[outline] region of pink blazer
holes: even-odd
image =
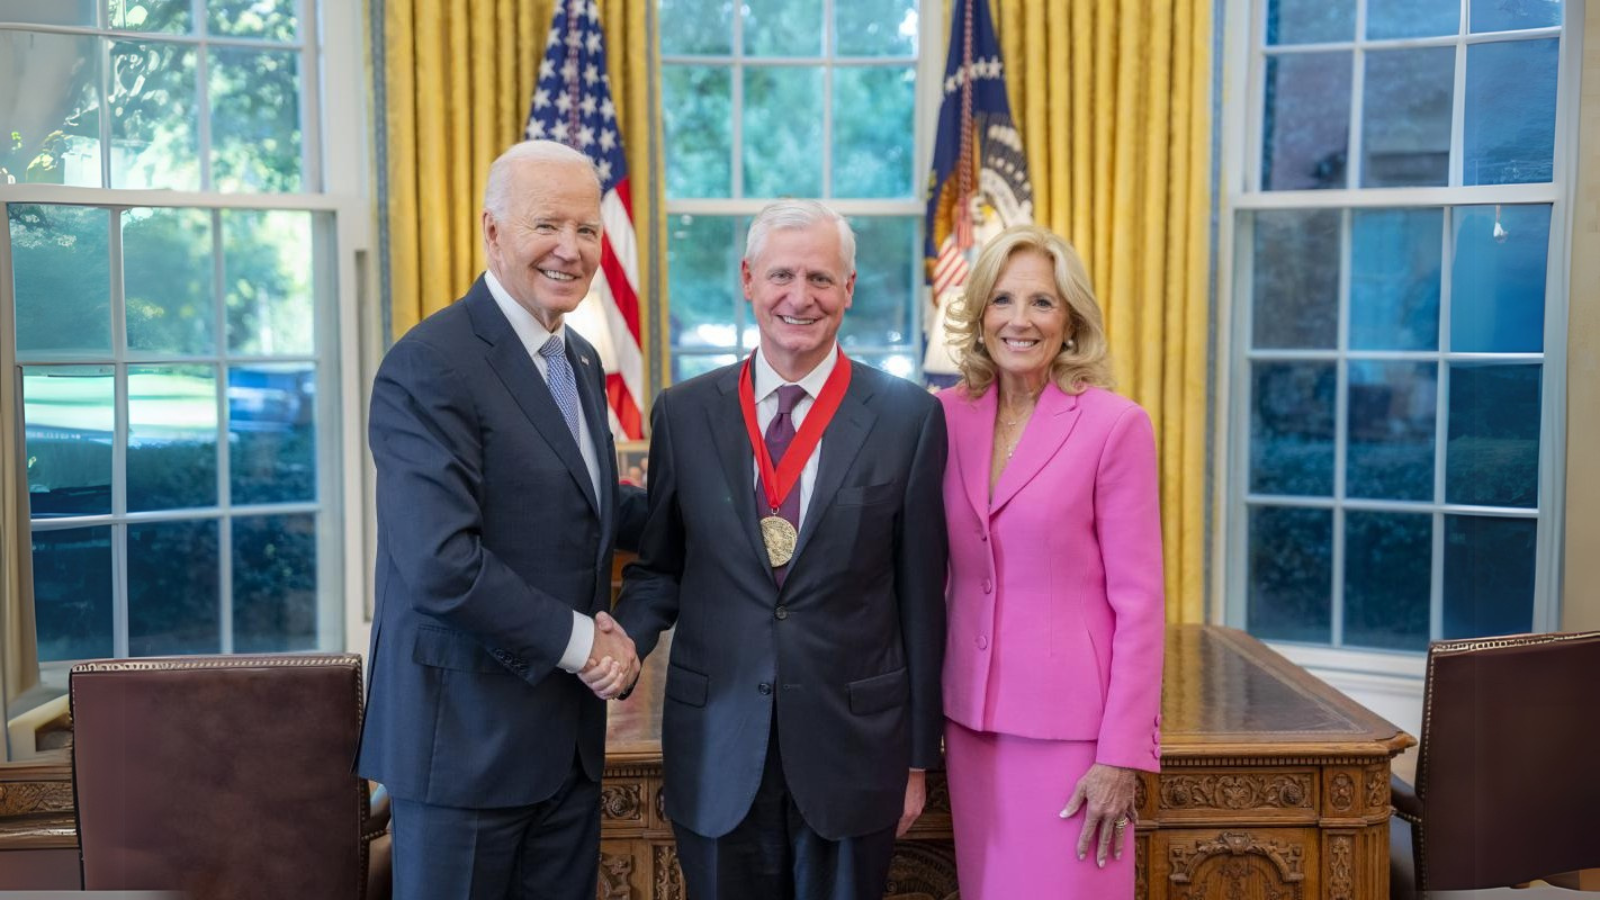
[[[1098,387],[1070,396],[1048,385],[991,499],[988,486],[997,400],[996,387],[971,400],[956,387],[939,393],[947,418],[949,453],[943,486],[949,540],[948,623],[943,689],[946,716],[968,728],[1042,739],[1097,741],[1097,762],[1151,771],[1158,770],[1164,619],[1162,556],[1156,451],[1150,418],[1137,404]]]

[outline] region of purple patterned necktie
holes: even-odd
[[[772,465],[776,469],[796,433],[792,416],[795,406],[807,393],[802,386],[789,384],[777,388],[778,411],[767,427],[765,434],[765,442]],[[801,495],[801,484],[797,481],[782,502],[777,514],[786,520],[798,530]],[[762,518],[772,513],[764,489],[758,481],[756,488],[758,508]],[[789,565],[774,568],[774,576],[781,587]]]

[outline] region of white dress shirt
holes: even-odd
[[[548,364],[539,351],[552,334],[541,322],[510,296],[492,271],[486,270],[484,274],[486,284],[492,296],[512,327],[541,376],[548,380]],[[574,611],[573,629],[566,648],[557,665],[569,673],[580,671],[586,663],[594,641],[594,622],[590,617]],[[580,403],[578,411],[578,445],[597,500],[601,497],[599,460],[587,418]],[[564,323],[553,333],[560,336],[565,346],[567,338]],[[583,377],[581,372],[574,371],[575,378]]]
[[[778,412],[777,388],[789,383],[772,368],[758,349],[753,353],[752,376],[758,426],[763,437],[769,424]],[[791,413],[791,418],[797,433],[837,363],[838,348],[836,343],[823,361],[796,383],[805,390],[805,395],[799,400]],[[800,500],[797,531],[804,523],[818,469],[822,446],[820,440],[802,470],[799,486]],[[765,494],[761,484],[759,463],[754,463],[754,487],[764,506]],[[767,508],[761,508],[758,513],[764,517],[771,511]]]

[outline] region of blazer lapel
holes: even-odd
[[[956,437],[954,442],[956,458],[953,462],[961,478],[965,495],[972,510],[980,520],[987,518],[989,512],[988,481],[992,459],[993,437],[993,426],[997,401],[997,388],[992,384],[984,393],[975,399],[963,399],[955,405],[959,419],[949,424],[950,433]]]
[[[1041,392],[1037,406],[1011,459],[1000,477],[989,506],[990,515],[997,514],[1013,496],[1039,473],[1068,437],[1079,416],[1079,396],[1066,394],[1052,383]]]
[[[820,455],[817,473],[794,554],[794,561],[800,557],[817,531],[819,524],[860,452],[872,428],[873,418],[864,402],[871,397],[871,390],[865,379],[853,378],[846,393],[823,435],[819,449]],[[791,560],[790,578],[794,575],[795,562]]]
[[[761,569],[773,578],[765,547],[761,539],[755,490],[754,456],[744,422],[737,389],[742,366],[736,365],[727,368],[717,379],[720,396],[719,401],[707,408],[708,422],[722,469],[728,482],[738,530],[745,534],[758,558]]]
[[[610,423],[607,403],[594,384],[597,379],[603,384],[606,376],[601,370],[597,355],[586,341],[569,327],[566,353],[575,375],[582,412],[588,426],[590,439],[598,466],[601,495],[597,498],[590,495],[591,502],[598,501],[597,508],[602,534],[610,534],[610,519],[614,507],[615,477],[608,477],[607,458],[611,453],[608,438]],[[583,483],[589,484],[585,465]],[[601,555],[608,543],[601,541]]]
[[[599,506],[587,469],[569,428],[547,385],[518,337],[480,278],[465,300],[477,334],[492,346],[487,358],[489,363],[508,390],[514,400],[556,455],[566,466],[580,490],[598,514]]]

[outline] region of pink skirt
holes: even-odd
[[[1120,900],[1134,897],[1134,836],[1130,827],[1120,861],[1108,852],[1105,868],[1097,867],[1093,845],[1086,859],[1077,859],[1076,846],[1085,820],[1083,811],[1064,821],[1059,816],[1079,778],[1094,764],[1096,742],[1040,740],[972,730],[946,719],[945,740],[959,883],[962,900],[1042,900],[1049,897],[1070,900]]]

